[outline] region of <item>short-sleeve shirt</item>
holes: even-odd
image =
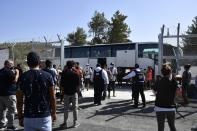
[[[64,71],[63,70],[60,84],[64,89],[64,94],[67,95],[73,95],[78,92],[77,91],[80,81],[80,78],[78,74],[72,69],[68,69]]]
[[[56,85],[57,82],[57,77],[56,79],[57,76],[54,70],[46,68],[42,69],[52,75],[53,80]]]
[[[42,70],[30,70],[22,74],[22,75],[19,79],[18,86],[19,84],[19,90],[21,90],[24,94],[25,98],[24,105],[24,117],[31,118],[41,118],[45,117],[50,116],[51,112],[50,103],[50,96],[49,89],[52,88],[53,88],[54,84],[52,76],[49,73]]]
[[[5,96],[14,95],[16,94],[17,86],[16,88],[16,83],[14,82],[15,76],[14,71],[13,73],[10,69],[4,68],[3,67],[0,71],[0,96]]]
[[[182,75],[182,80],[183,84],[189,84],[191,80],[191,72],[187,71],[184,71]]]

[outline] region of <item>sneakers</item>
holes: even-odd
[[[60,128],[65,129],[71,128],[72,127],[68,127],[67,124],[68,123],[62,123],[61,125],[60,123]],[[79,122],[75,121],[74,120],[73,128],[77,128],[80,124]]]
[[[67,129],[67,123],[62,123],[60,126],[60,128]]]
[[[0,126],[0,131],[4,131],[6,128],[6,126]]]
[[[9,126],[8,125],[7,130],[17,130],[17,127],[13,125],[14,126]]]
[[[76,121],[75,120],[73,127],[76,128],[80,125],[80,123]]]
[[[136,105],[131,106],[134,108],[138,108],[138,106]]]

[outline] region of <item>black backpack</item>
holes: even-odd
[[[134,81],[137,82],[144,82],[144,76],[143,72],[135,70],[136,76],[135,74]]]
[[[104,79],[102,77],[102,70],[98,71],[98,73],[95,69],[94,74],[94,85],[100,87],[102,87],[103,89],[104,85]]]

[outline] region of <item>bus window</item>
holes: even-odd
[[[70,48],[65,48],[64,51],[64,58],[70,58]]]
[[[112,57],[116,57],[116,52],[119,50],[134,50],[135,48],[135,44],[118,44],[116,45],[112,45]]]
[[[85,58],[89,57],[89,48],[87,47],[74,47],[72,48],[71,57],[74,58]]]
[[[151,50],[156,49],[158,48],[158,45],[156,44],[139,44],[138,47],[138,57],[140,58],[144,57],[145,53],[144,55],[144,51],[150,50],[153,49]]]
[[[91,56],[89,57],[111,57],[111,51],[110,46],[106,45],[108,46],[104,45],[106,46],[100,45],[102,46],[95,46],[91,47]]]

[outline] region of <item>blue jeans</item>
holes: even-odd
[[[24,131],[38,131],[36,130],[43,131],[52,131],[52,121],[51,116],[47,116],[49,117],[39,118],[24,118]]]

